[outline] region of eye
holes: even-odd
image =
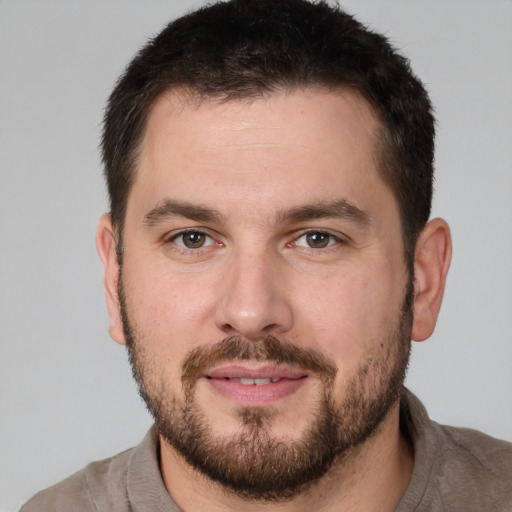
[[[326,232],[316,231],[312,231],[302,235],[296,240],[295,244],[296,246],[312,248],[317,249],[322,249],[330,246],[340,241],[338,237]]]
[[[179,247],[186,249],[198,249],[215,244],[212,238],[204,233],[199,231],[187,231],[178,234],[172,238],[172,241]]]

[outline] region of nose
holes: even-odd
[[[279,335],[289,330],[293,323],[293,313],[287,290],[286,280],[283,270],[283,264],[280,264],[278,256],[263,252],[259,254],[248,254],[240,251],[227,261],[215,314],[215,321],[218,328],[228,335],[240,335],[250,340],[257,340],[268,335]]]

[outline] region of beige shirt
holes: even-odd
[[[415,453],[415,466],[410,484],[395,512],[512,512],[512,444],[498,440],[472,430],[441,426],[430,420],[422,404],[407,390],[401,402],[401,420],[402,428],[412,440]],[[58,484],[36,495],[22,508],[20,512],[160,512],[181,512],[166,490],[159,469],[158,454],[159,450],[157,433],[153,427],[138,446],[106,460],[95,462]]]

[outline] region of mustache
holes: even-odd
[[[231,336],[212,346],[203,346],[192,349],[185,358],[182,367],[182,373],[181,378],[183,386],[187,389],[193,387],[198,378],[205,374],[211,368],[221,363],[231,361],[262,361],[296,367],[313,373],[325,382],[332,382],[337,372],[336,365],[323,354],[314,349],[301,348],[281,340],[273,336],[268,336],[256,341],[250,341],[240,336]]]

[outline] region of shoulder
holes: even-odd
[[[438,425],[433,422],[433,427],[437,440],[436,459],[433,466],[431,493],[437,496],[437,500],[443,504],[442,510],[451,511],[463,510],[467,511],[508,512],[512,509],[512,444],[491,437],[483,433],[472,430]]]
[[[107,510],[129,510],[122,505],[127,503],[125,480],[127,469],[133,448],[115,456],[101,461],[92,462],[88,466],[55,485],[38,493],[21,508],[20,512],[68,512],[72,510],[79,510],[83,512],[95,512],[100,509],[104,510],[104,503],[98,503],[98,497],[102,497],[100,501],[115,504],[115,508],[107,508]]]
[[[440,451],[437,455],[442,459],[441,474],[442,479],[469,490],[484,492],[489,499],[494,498],[497,502],[501,496],[508,498],[508,503],[512,508],[512,444],[471,429],[459,428],[438,425],[434,423],[434,428],[437,432]]]
[[[457,452],[462,459],[472,463],[476,470],[494,475],[507,474],[509,478],[512,474],[512,443],[503,440],[497,439],[478,431],[471,429],[437,425],[438,429],[449,443],[451,449]]]
[[[437,511],[450,512],[459,510],[470,511],[503,512],[512,510],[512,444],[474,430],[441,425],[431,420],[421,402],[409,392],[404,398],[402,411],[407,430],[413,442],[415,455],[415,463],[411,483],[403,501],[403,506],[398,510]]]

